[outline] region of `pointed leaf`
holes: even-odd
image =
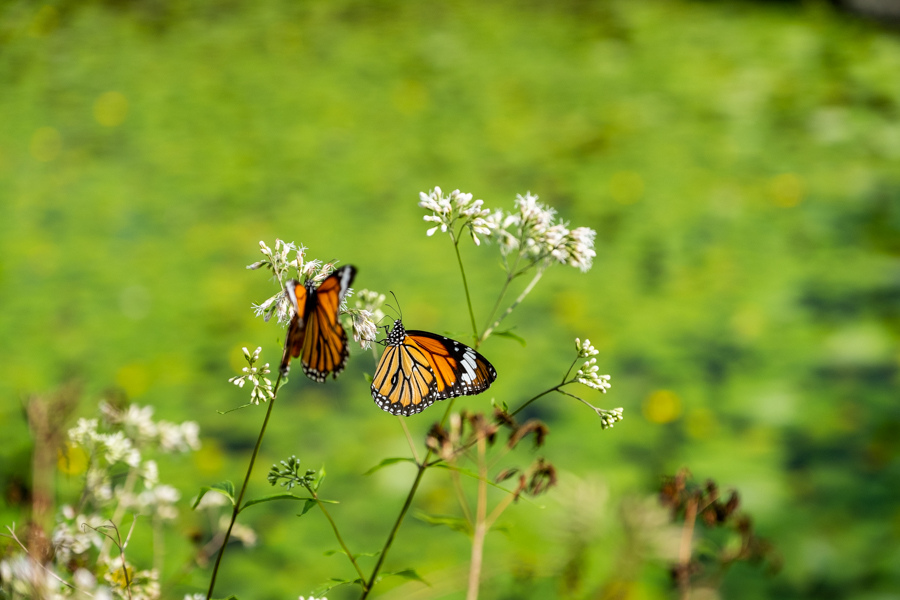
[[[365,582],[359,578],[352,580],[332,578],[329,581],[321,584],[312,590],[312,595],[319,598],[332,589],[342,585],[350,583],[359,585],[364,588]]]
[[[392,457],[394,458],[387,458],[383,460],[377,465],[371,468],[363,474],[365,475],[369,475],[384,467],[401,462],[406,462],[415,463],[415,461],[411,458]]]
[[[306,500],[309,498],[295,496],[289,493],[280,493],[250,500],[244,503],[244,505],[239,509],[242,511],[253,505],[276,500]]]
[[[518,342],[522,347],[526,347],[527,343],[525,339],[509,330],[503,331],[496,331],[491,334],[493,335],[507,338]]]
[[[203,497],[210,491],[215,491],[227,497],[233,506],[235,502],[234,495],[234,486],[232,482],[228,481],[224,481],[208,486],[201,487],[197,497],[192,505],[192,509],[196,509]]]
[[[312,507],[316,506],[317,503],[315,499],[310,498],[306,500],[301,512],[298,516],[302,516],[306,514]]]
[[[324,479],[326,475],[326,471],[324,465],[323,465],[318,472],[312,485],[314,491],[318,491],[319,487]]]
[[[445,515],[431,515],[419,512],[414,516],[418,519],[433,526],[446,526],[452,530],[460,532],[470,536],[474,533],[471,525],[467,520],[463,518]]]
[[[385,574],[385,577],[390,576],[396,576],[411,580],[419,581],[420,582],[431,587],[431,584],[421,577],[415,570],[411,569],[406,569],[404,570]]]

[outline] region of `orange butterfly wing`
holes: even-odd
[[[287,289],[292,302],[296,300],[295,313],[288,330],[281,369],[286,375],[291,357],[302,356],[301,363],[304,373],[315,381],[324,382],[330,373],[335,378],[345,367],[349,354],[347,335],[338,318],[340,305],[356,273],[356,269],[348,265],[337,270],[328,277],[315,289],[299,286],[298,282],[290,282]],[[300,298],[306,299],[301,309]],[[297,293],[302,289],[304,293]]]
[[[472,348],[450,338],[419,330],[404,330],[401,320],[397,320],[385,341],[386,348],[378,364],[372,386],[372,394],[377,405],[384,410],[393,414],[407,416],[421,412],[436,401],[458,396],[479,394],[489,388],[497,376],[495,369],[484,357]]]

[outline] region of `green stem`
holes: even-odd
[[[487,485],[486,444],[484,436],[479,434],[477,441],[479,464],[479,479],[477,491],[476,517],[474,525],[470,569],[466,600],[477,600],[479,589],[480,578],[483,561],[483,552],[485,539],[487,532],[486,516],[487,512]]]
[[[361,599],[367,598],[374,585],[398,530],[409,509],[426,470],[435,464],[440,463],[442,458],[429,463],[429,459],[432,455],[430,448],[421,462],[416,461],[418,471],[407,497],[382,549],[368,581],[365,585]],[[454,396],[449,402],[440,422],[442,426],[450,414],[456,399]]]
[[[566,385],[566,383],[562,383],[548,389],[533,397],[518,408],[509,415],[514,416],[523,410],[529,405],[540,398],[555,391],[559,391],[562,386]]]
[[[473,339],[476,340],[475,347],[478,348],[479,337],[470,294],[465,273],[465,271],[458,246],[459,240],[459,236],[452,236],[454,244],[454,248],[460,269],[470,318],[472,329],[473,327]]]
[[[543,273],[543,269],[539,269],[531,281],[517,298],[493,324],[485,330],[478,341],[483,342],[500,324],[525,298],[532,290],[541,278]]]
[[[241,504],[246,491],[256,458],[257,458],[266,429],[282,379],[282,375],[280,371],[274,387],[273,397],[269,401],[265,417],[249,463],[246,475],[239,494],[235,502],[230,522],[225,534],[219,550],[212,574],[210,584],[207,595],[207,600],[211,599],[214,589],[218,571],[236,519],[241,509]]]
[[[340,534],[337,526],[330,514],[327,510],[322,502],[317,502],[319,507],[331,525],[337,540],[359,575],[361,581],[365,581],[365,575]],[[313,492],[311,492],[314,498],[318,500],[317,495]]]
[[[375,583],[379,572],[384,562],[398,530],[403,520],[411,505],[413,499],[425,472],[429,466],[427,462],[431,453],[430,451],[425,455],[425,460],[417,465],[418,471],[409,493],[403,506],[398,516],[380,553],[369,580],[365,585],[362,596],[360,600],[367,598]]]
[[[509,273],[508,272],[506,280],[501,289],[496,301],[489,314],[485,328],[486,331],[493,322],[494,316],[499,308],[503,298],[515,276]]]

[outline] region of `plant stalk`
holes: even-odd
[[[239,495],[235,501],[230,522],[223,539],[216,560],[212,574],[210,584],[207,595],[207,600],[211,600],[214,589],[218,572],[224,552],[230,538],[231,533],[237,517],[241,509],[241,505],[252,473],[253,468],[261,446],[262,439],[263,439],[282,380],[282,375],[280,371],[274,387],[273,397],[269,400],[267,409],[264,420],[249,463],[246,475],[243,482]]]

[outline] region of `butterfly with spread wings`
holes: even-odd
[[[335,378],[345,367],[349,354],[347,335],[338,318],[340,306],[356,274],[355,266],[346,265],[336,270],[322,281],[317,287],[309,280],[304,286],[294,279],[287,284],[286,291],[294,309],[294,315],[288,327],[280,370],[283,376],[288,374],[290,359],[302,355],[301,364],[305,375],[318,382],[324,382],[331,373]]]
[[[482,355],[472,348],[450,338],[419,330],[406,330],[399,318],[384,341],[385,349],[378,363],[371,388],[374,400],[381,409],[395,415],[409,416],[421,412],[436,401],[463,395],[475,395],[487,390],[497,377],[496,370]]]

